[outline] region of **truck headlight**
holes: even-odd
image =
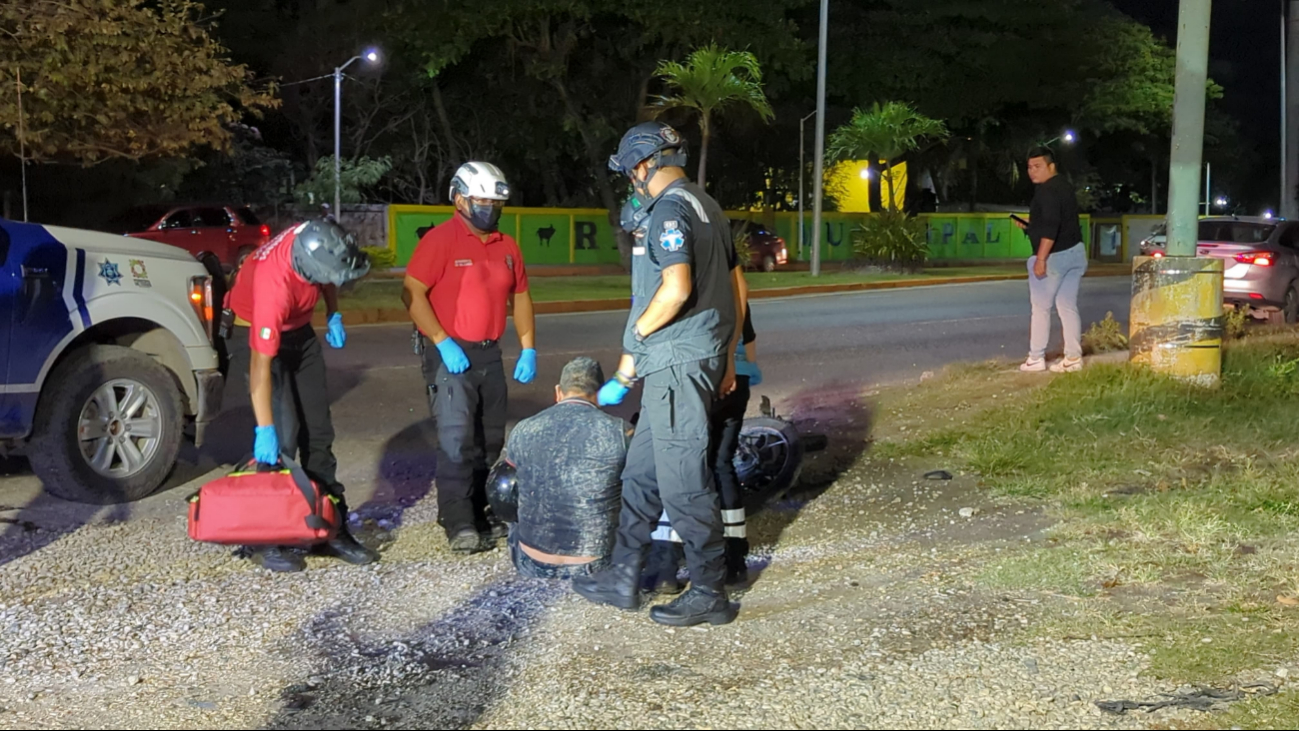
[[[196,276],[190,278],[190,289],[189,296],[190,302],[209,340],[215,342],[213,295],[211,276]]]

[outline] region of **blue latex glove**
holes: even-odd
[[[279,464],[281,456],[280,446],[275,426],[259,426],[255,428],[254,458],[259,463],[270,465]]]
[[[536,375],[537,355],[535,349],[529,348],[521,351],[513,378],[520,383],[525,384],[532,382]]]
[[[435,344],[449,373],[456,374],[463,373],[468,370],[470,363],[464,351],[452,338],[449,337]]]
[[[760,385],[762,381],[762,373],[758,364],[737,358],[736,365],[736,376],[745,376],[749,378],[749,384],[751,387]]]
[[[343,324],[341,313],[336,312],[328,319],[326,339],[329,345],[336,349],[340,349],[344,347],[346,340],[346,333]]]
[[[616,405],[621,404],[630,389],[628,387],[621,384],[616,380],[610,380],[601,388],[598,394],[598,404],[601,406]]]

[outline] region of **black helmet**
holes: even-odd
[[[609,160],[609,167],[613,171],[629,177],[637,165],[646,160],[655,158],[655,168],[670,167],[684,167],[687,161],[686,142],[675,129],[665,123],[652,121],[639,124],[627,131],[622,138],[617,151]]]
[[[369,272],[370,264],[367,256],[357,245],[353,234],[347,232],[331,218],[306,221],[297,228],[292,253],[294,268],[304,279],[314,284],[341,285],[362,277]]]
[[[506,460],[500,460],[491,470],[488,477],[486,489],[489,504],[495,516],[501,520],[508,522],[518,522],[518,488],[516,468]]]

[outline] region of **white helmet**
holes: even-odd
[[[450,189],[450,200],[454,203],[455,195],[459,193],[462,197],[502,201],[509,200],[510,189],[503,173],[499,168],[489,163],[481,162],[466,162],[458,169],[451,182]]]

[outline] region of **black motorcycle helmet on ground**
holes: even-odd
[[[294,269],[305,279],[312,284],[340,286],[365,276],[371,267],[366,254],[357,246],[355,236],[344,229],[330,217],[322,219],[314,219],[301,224],[297,230],[293,244],[292,258]]]
[[[501,460],[492,469],[489,474],[486,487],[488,502],[494,515],[501,520],[512,523],[518,522],[518,486],[516,468],[506,460]]]

